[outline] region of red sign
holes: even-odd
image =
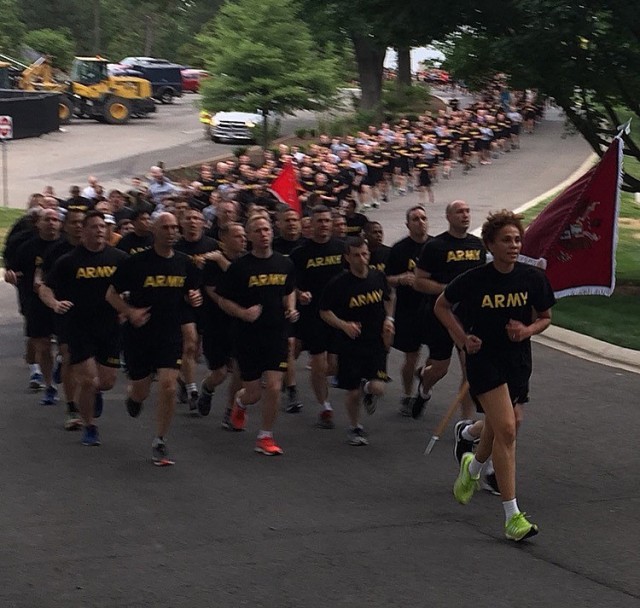
[[[13,120],[11,116],[1,115],[0,118],[0,139],[13,139]]]

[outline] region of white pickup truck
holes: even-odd
[[[219,112],[213,115],[209,115],[203,112],[201,115],[201,121],[204,125],[206,134],[215,142],[232,142],[237,141],[254,143],[261,127],[263,118],[261,114],[257,113],[241,112]]]

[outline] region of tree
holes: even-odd
[[[71,38],[71,33],[64,29],[57,30],[45,29],[29,31],[23,38],[23,43],[32,48],[39,54],[52,56],[54,66],[63,70],[68,70],[71,66],[75,54],[75,50]]]
[[[210,111],[216,111],[232,109],[255,112],[257,108],[263,113],[265,138],[268,129],[267,116],[273,112],[287,114],[299,109],[314,109],[320,107],[334,95],[337,85],[335,60],[331,57],[325,57],[316,52],[306,24],[297,17],[293,0],[238,0],[225,4],[211,23],[198,36],[198,41],[206,51],[207,67],[214,76],[204,82],[202,89],[204,107]]]
[[[0,53],[15,57],[17,54],[17,50],[24,34],[25,30],[24,24],[20,20],[19,8],[16,0],[0,0],[0,11],[3,21],[2,30],[0,33]]]
[[[602,155],[619,125],[630,116],[640,119],[640,17],[634,5],[617,0],[593,0],[577,4],[555,0],[508,0],[501,3],[497,12],[488,12],[480,7],[468,21],[469,30],[454,43],[454,51],[447,56],[448,66],[454,69],[454,75],[464,75],[479,81],[488,68],[508,73],[515,88],[536,88],[544,95],[551,96],[563,110],[572,124],[598,154]],[[640,143],[627,134],[625,140],[625,154],[640,160]],[[624,189],[640,191],[640,176],[627,173],[624,178]],[[464,48],[456,48],[459,41]]]

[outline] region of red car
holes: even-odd
[[[202,79],[208,76],[208,72],[204,70],[187,68],[181,70],[182,82],[182,87],[184,92],[191,92],[198,93],[200,85]]]

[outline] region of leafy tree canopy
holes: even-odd
[[[235,109],[247,111],[263,110],[290,113],[298,109],[313,109],[334,95],[337,84],[335,58],[320,55],[316,50],[306,24],[296,17],[296,6],[292,0],[239,0],[226,3],[215,18],[197,38],[206,53],[207,67],[214,76],[204,82],[203,91],[203,106],[212,111]]]

